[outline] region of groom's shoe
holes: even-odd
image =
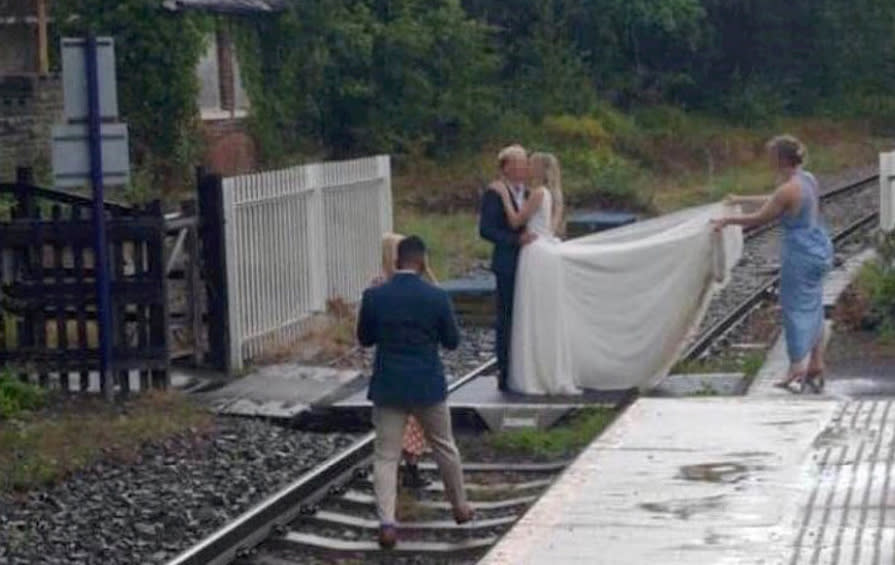
[[[455,509],[453,513],[456,524],[461,525],[467,523],[471,521],[475,518],[475,514],[473,509],[468,505],[467,505],[459,509]]]
[[[381,548],[386,549],[390,549],[394,548],[397,542],[397,531],[394,525],[382,524],[380,528],[378,541]]]
[[[497,379],[498,381],[498,390],[504,392],[508,391],[507,379],[506,376],[502,375],[498,375]]]

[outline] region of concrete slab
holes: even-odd
[[[801,525],[799,512],[809,499],[819,476],[813,458],[825,436],[836,437],[836,427],[827,428],[843,404],[833,401],[804,402],[736,399],[640,399],[599,439],[586,449],[564,474],[480,563],[488,565],[550,564],[675,565],[784,563],[791,554]],[[853,450],[854,442],[847,433],[843,441]]]
[[[356,383],[363,378],[359,371],[347,371],[317,367],[308,367],[295,364],[283,364],[264,367],[217,390],[197,395],[218,413],[231,415],[258,416],[277,418],[292,418],[325,398],[333,396],[339,391]]]
[[[630,395],[629,391],[589,392],[574,396],[529,396],[497,390],[496,379],[491,376],[482,376],[470,382],[452,393],[449,402],[452,412],[456,415],[476,415],[492,432],[512,427],[519,428],[547,428],[573,409],[597,405],[615,406],[626,400]],[[355,415],[362,420],[368,418],[371,408],[371,403],[366,397],[366,388],[328,406],[318,406],[318,413],[325,410],[332,414]]]

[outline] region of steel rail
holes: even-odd
[[[168,565],[224,565],[233,561],[242,554],[285,526],[303,512],[303,508],[316,502],[327,494],[329,489],[349,478],[356,470],[367,463],[373,455],[374,432],[370,432],[343,451],[327,460],[209,536],[168,562]],[[496,358],[492,358],[448,385],[448,394],[452,393],[496,366]]]

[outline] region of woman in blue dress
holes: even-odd
[[[755,197],[730,197],[732,203],[761,204],[755,213],[724,217],[713,221],[716,230],[720,230],[729,225],[756,226],[780,219],[783,232],[781,250],[780,287],[779,292],[787,349],[790,365],[787,376],[774,385],[793,392],[793,385],[810,386],[818,393],[823,386],[825,331],[823,300],[823,279],[832,267],[833,249],[829,235],[819,220],[819,197],[818,184],[813,175],[801,168],[806,154],[804,147],[796,138],[786,135],[773,138],[767,145],[772,165],[781,183],[771,196]]]

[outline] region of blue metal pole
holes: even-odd
[[[105,216],[103,182],[103,170],[101,146],[101,120],[99,102],[99,87],[96,37],[92,31],[87,36],[85,53],[86,59],[88,105],[88,125],[91,178],[93,193],[93,212],[95,239],[95,266],[97,293],[97,318],[99,326],[100,366],[100,379],[106,398],[111,400],[114,396],[114,380],[109,368],[112,349],[111,344],[112,340],[108,251]]]

